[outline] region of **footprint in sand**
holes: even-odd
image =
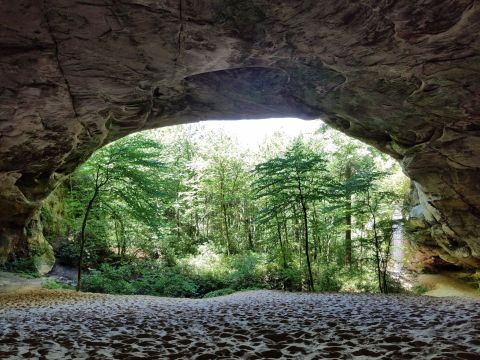
[[[306,359],[423,359],[450,360],[455,359],[480,360],[480,305],[478,301],[396,296],[314,294],[298,294],[263,291],[244,292],[215,299],[202,300],[170,299],[135,296],[109,296],[43,290],[23,296],[10,297],[0,295],[0,359],[140,359]]]

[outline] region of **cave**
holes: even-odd
[[[46,246],[38,213],[43,201],[73,170],[101,146],[133,132],[175,124],[218,119],[232,120],[277,117],[320,118],[333,127],[374,146],[398,160],[413,183],[411,216],[426,249],[447,263],[467,268],[480,268],[480,37],[480,5],[473,0],[411,1],[285,0],[161,0],[44,0],[5,0],[0,3],[0,252],[0,261],[5,262],[14,251],[36,253]]]

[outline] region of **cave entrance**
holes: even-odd
[[[393,206],[401,207],[402,198],[408,190],[408,183],[395,160],[364,144],[328,127],[321,120],[309,121],[288,119],[214,121],[168,127],[127,136],[100,149],[76,171],[59,191],[65,203],[63,213],[68,219],[70,237],[61,236],[49,227],[48,211],[43,215],[45,234],[49,239],[61,239],[54,246],[63,265],[77,265],[71,258],[80,244],[84,243],[83,268],[98,270],[88,273],[82,283],[89,291],[118,292],[139,291],[136,287],[148,287],[148,293],[175,296],[208,296],[251,287],[262,287],[289,290],[358,290],[366,280],[373,289],[378,288],[377,277],[382,279],[380,290],[387,292],[392,279],[386,277],[392,252],[393,239],[399,216]],[[128,282],[115,282],[113,278],[124,272]],[[151,268],[154,275],[145,275]]]

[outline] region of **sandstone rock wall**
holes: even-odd
[[[420,206],[438,247],[459,264],[480,267],[480,28],[480,3],[475,0],[370,0],[364,1],[322,0],[3,0],[0,4],[0,255],[4,260],[13,248],[26,246],[41,202],[64,177],[101,145],[130,133],[144,129],[201,120],[279,117],[321,118],[336,128],[375,146],[399,160],[406,174],[414,180]]]

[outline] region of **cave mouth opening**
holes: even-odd
[[[257,286],[287,290],[330,290],[364,291],[366,280],[376,290],[377,277],[385,275],[379,291],[388,292],[387,276],[393,266],[392,261],[392,236],[390,232],[399,224],[400,197],[386,201],[387,190],[408,192],[408,183],[395,160],[375,149],[326,126],[321,120],[273,119],[258,120],[212,121],[172,126],[136,133],[111,143],[95,152],[89,160],[75,171],[58,191],[60,205],[53,200],[43,210],[44,233],[55,249],[59,262],[68,266],[78,266],[77,247],[83,248],[82,263],[84,269],[93,269],[81,283],[90,291],[129,293],[129,285],[124,288],[108,277],[124,271],[135,285],[150,265],[157,273],[177,277],[181,287],[161,291],[162,295],[189,296],[197,297]],[[65,215],[70,228],[65,236],[60,236],[51,218],[54,206],[64,206],[57,215]],[[389,242],[376,247],[370,238],[376,230]],[[385,264],[380,275],[371,264],[375,252]],[[212,277],[214,285],[196,282],[190,276]],[[391,230],[375,228],[374,216],[389,226]],[[116,290],[103,287],[110,283]]]

